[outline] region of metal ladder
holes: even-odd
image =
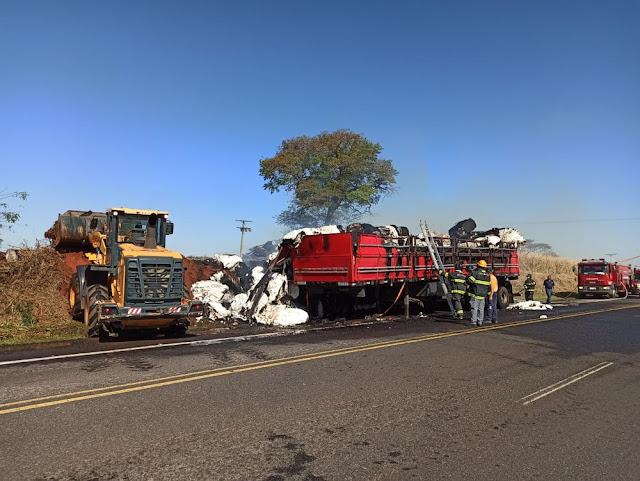
[[[429,250],[431,258],[439,273],[444,271],[444,265],[438,251],[435,242],[426,222],[424,221],[420,221],[420,226]],[[456,312],[453,305],[450,292],[446,283],[443,275],[439,275],[438,278],[445,295],[451,313],[454,318],[456,317]]]

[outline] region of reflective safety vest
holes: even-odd
[[[524,283],[524,287],[525,291],[535,291],[536,281],[531,278],[527,278]]]
[[[490,291],[490,276],[483,268],[478,268],[471,273],[467,278],[467,282],[469,291],[469,296],[478,299],[485,299]]]
[[[451,286],[451,293],[464,295],[467,289],[466,280],[466,276],[460,271],[453,271],[455,272],[446,273],[445,275],[447,279],[449,279]]]

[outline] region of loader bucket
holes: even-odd
[[[55,232],[55,237],[52,246],[58,250],[75,249],[90,248],[91,244],[87,238],[89,232],[94,231],[104,232],[104,228],[107,223],[107,217],[105,213],[98,213],[90,211],[68,211],[63,214],[59,214],[58,219],[54,226]]]

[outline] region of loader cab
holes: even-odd
[[[111,208],[107,210],[107,221],[109,228],[107,239],[107,246],[113,246],[126,243],[144,247],[149,229],[155,228],[155,244],[159,247],[166,247],[166,236],[173,233],[173,223],[168,220],[168,212],[161,211],[141,210],[122,208]]]

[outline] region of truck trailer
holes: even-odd
[[[340,317],[349,317],[366,312],[379,312],[405,295],[415,302],[422,303],[442,299],[445,294],[441,282],[439,268],[434,264],[423,236],[410,235],[407,228],[394,228],[392,234],[376,228],[368,230],[356,229],[345,232],[306,235],[294,243],[282,242],[276,263],[282,262],[289,284],[294,286],[296,303],[307,310],[312,318],[327,316]],[[499,243],[495,245],[476,239],[459,239],[435,235],[433,240],[445,271],[452,272],[457,264],[465,265],[467,274],[483,258],[493,270],[498,280],[498,306],[505,309],[513,299],[513,291],[511,282],[519,277],[520,269],[517,244],[509,243]]]

